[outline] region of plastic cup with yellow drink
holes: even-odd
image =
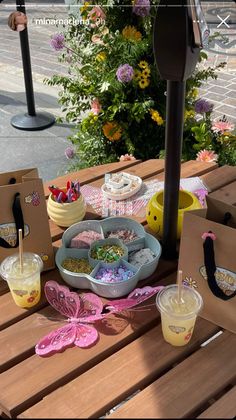
[[[192,336],[197,316],[202,307],[203,303],[201,295],[194,289],[188,286],[181,286],[181,297],[179,300],[179,288],[177,284],[173,284],[168,286],[167,286],[159,292],[156,298],[156,304],[161,316],[162,331],[165,341],[174,346],[183,346],[189,343]]]
[[[16,304],[21,307],[29,308],[35,305],[39,302],[41,295],[41,287],[40,274],[42,270],[43,266],[43,262],[39,255],[33,253],[27,252],[22,253],[22,262],[20,259],[19,254],[15,254],[4,259],[0,266],[0,275],[3,279],[7,281],[13,298]]]

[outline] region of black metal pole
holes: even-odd
[[[184,119],[186,81],[193,73],[199,59],[202,35],[203,28],[205,34],[205,29],[207,25],[202,26],[205,20],[199,0],[160,0],[154,24],[154,28],[153,37],[154,43],[153,47],[156,64],[161,78],[167,81],[166,131],[165,134],[165,170],[163,230],[163,239],[162,243],[163,249],[163,257],[167,259],[172,259],[177,257],[177,232],[179,197],[179,190]]]
[[[11,122],[12,126],[18,129],[24,130],[35,131],[41,130],[49,127],[55,123],[55,119],[53,115],[47,112],[37,112],[36,114],[35,105],[34,94],[31,65],[30,52],[27,25],[26,25],[25,29],[19,32],[22,58],[24,78],[26,95],[27,107],[28,112],[21,114],[12,117]],[[16,0],[16,7],[17,11],[22,12],[26,14],[25,4],[25,0]]]
[[[186,81],[171,81],[167,80],[167,107],[165,143],[165,149],[166,153],[165,158],[165,177],[164,200],[163,233],[163,239],[162,243],[163,247],[163,257],[167,259],[173,259],[177,257],[176,245],[177,239],[177,227],[178,213],[179,191],[182,147],[183,133],[185,96]]]
[[[29,48],[28,33],[27,26],[23,31],[19,32],[22,58],[25,86],[27,103],[28,113],[31,117],[36,115],[35,106],[34,94],[33,89],[33,85],[31,65],[30,52]],[[24,0],[17,0],[16,2],[17,6],[17,10],[26,14],[25,5]]]

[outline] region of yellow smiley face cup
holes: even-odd
[[[164,191],[160,190],[152,196],[147,205],[146,210],[146,217],[148,225],[152,231],[156,233],[162,239],[163,231],[163,213]],[[177,239],[179,239],[181,235],[183,220],[183,216],[185,211],[193,210],[202,208],[200,203],[196,196],[192,193],[188,191],[184,190],[179,190],[179,207],[178,211],[177,234]]]

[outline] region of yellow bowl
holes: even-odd
[[[68,227],[75,223],[80,221],[84,218],[86,211],[86,205],[82,193],[77,200],[70,203],[58,203],[52,198],[52,194],[50,194],[47,204],[47,211],[50,218],[53,221],[59,226]]]
[[[147,204],[146,211],[146,216],[148,225],[152,231],[154,231],[161,238],[163,234],[163,211],[164,191],[162,190],[154,194]],[[184,190],[179,190],[179,208],[178,212],[177,235],[178,240],[181,235],[182,226],[183,222],[183,216],[185,211],[197,209],[202,208],[201,204],[195,195],[188,191]]]

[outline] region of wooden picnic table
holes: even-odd
[[[35,354],[35,346],[39,339],[57,327],[53,321],[49,319],[43,324],[39,317],[54,317],[56,312],[48,305],[44,295],[38,305],[29,310],[15,306],[6,283],[0,280],[0,411],[3,417],[27,418],[157,418],[233,418],[236,414],[236,389],[235,385],[236,369],[235,347],[236,343],[236,336],[199,317],[190,343],[183,347],[174,347],[166,343],[162,336],[159,313],[154,306],[151,311],[129,311],[119,316],[112,317],[113,333],[100,329],[100,338],[96,345],[88,349],[73,347],[49,357],[43,358]],[[236,167],[223,166],[219,167],[214,163],[190,161],[182,164],[181,178],[199,176],[204,182],[212,195],[227,202],[236,204]],[[133,161],[110,164],[82,170],[71,175],[71,179],[79,179],[82,185],[87,184],[98,187],[102,185],[105,172],[115,172],[123,170],[141,176],[143,180],[164,179],[164,160],[150,160],[145,162]],[[165,261],[161,259],[154,275],[138,283],[140,287],[147,285],[165,285],[176,281],[177,261]],[[50,222],[51,234],[55,251],[61,244],[61,237],[64,230]],[[55,280],[63,283],[58,271],[55,269],[42,274],[42,286],[48,280]],[[99,219],[92,207],[88,207],[86,219]],[[49,182],[63,187],[68,175]],[[147,228],[145,217],[132,216]],[[201,345],[214,336],[208,345]],[[45,197],[49,193],[45,183]],[[154,296],[149,303],[156,301]]]

